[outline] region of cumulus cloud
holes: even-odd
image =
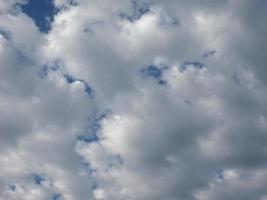
[[[87,199],[106,200],[196,200],[249,199],[262,200],[267,199],[267,158],[267,122],[266,59],[264,54],[266,46],[266,3],[258,0],[252,1],[213,1],[209,0],[201,1],[115,0],[111,2],[107,0],[56,0],[47,2],[55,12],[44,10],[37,17],[31,14],[34,10],[24,10],[25,6],[31,9],[30,1],[14,1],[0,1],[0,192],[0,199],[81,200]]]

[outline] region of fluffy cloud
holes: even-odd
[[[153,199],[158,200],[199,200],[248,199],[265,200],[267,196],[266,146],[267,136],[267,100],[265,72],[266,60],[264,54],[266,39],[264,3],[260,1],[171,1],[133,1],[116,0],[111,2],[107,0],[89,1],[83,0],[75,1],[55,0],[55,5],[58,9],[48,33],[41,33],[33,19],[19,8],[23,1],[10,1],[0,3],[0,147],[0,199],[64,199],[68,200],[99,199],[118,200],[122,199],[143,200]]]

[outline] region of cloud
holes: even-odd
[[[27,1],[9,1],[0,3],[0,185],[0,199],[51,199],[82,200],[87,199],[130,200],[177,200],[201,200],[246,199],[265,200],[267,196],[266,151],[267,110],[266,106],[267,100],[265,72],[266,60],[264,54],[266,39],[264,3],[257,1],[172,1],[132,1],[116,0],[111,3],[106,0],[91,1],[81,0],[74,1],[56,0],[53,5],[59,10],[49,25],[49,31],[42,31],[39,27],[45,25],[43,20],[36,23],[37,18],[26,13],[19,7]]]

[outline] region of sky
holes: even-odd
[[[227,200],[267,200],[267,59],[266,55],[267,49],[267,1],[256,0],[54,0],[0,0],[0,200]]]

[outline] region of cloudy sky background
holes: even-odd
[[[66,0],[0,0],[0,200],[176,200],[267,200],[267,38],[267,1],[258,0]]]

